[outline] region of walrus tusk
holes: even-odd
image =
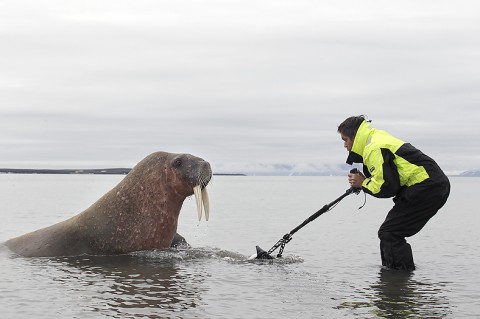
[[[201,187],[202,186],[198,185],[193,188],[197,206],[198,220],[201,221],[202,215],[202,196]]]
[[[209,204],[209,200],[208,193],[206,187],[202,189],[200,185],[198,185],[193,188],[197,206],[198,217],[198,220],[201,221],[203,213],[204,210],[205,212],[205,218],[207,222],[209,219],[209,211],[210,213]]]
[[[202,198],[203,207],[205,212],[205,218],[207,222],[209,219],[209,198],[208,193],[206,188],[207,187],[203,188],[201,192]]]

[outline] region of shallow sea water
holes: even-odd
[[[256,244],[267,250],[279,239],[323,206],[343,194],[348,186],[344,177],[239,177],[215,176],[209,187],[212,210],[209,222],[197,222],[194,197],[185,200],[180,217],[178,230],[193,247],[188,249],[140,252],[121,256],[93,256],[42,258],[24,258],[16,256],[3,246],[0,247],[0,313],[4,319],[32,318],[309,318],[480,318],[480,257],[478,253],[479,233],[477,229],[480,219],[478,211],[474,209],[480,179],[452,177],[452,196],[447,203],[419,234],[409,239],[413,249],[417,270],[410,274],[381,269],[376,232],[392,204],[391,199],[380,200],[367,196],[366,206],[358,210],[364,201],[364,194],[347,196],[334,208],[297,232],[285,249],[283,258],[272,261],[251,261],[247,258],[254,253]],[[1,228],[0,243],[8,239],[66,219],[84,210],[121,180],[123,176],[75,175],[9,175],[0,175]]]

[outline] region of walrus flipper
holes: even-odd
[[[175,234],[170,247],[173,248],[186,247],[190,247],[190,246],[184,237],[177,233]]]

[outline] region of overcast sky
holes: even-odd
[[[158,150],[190,153],[208,160],[216,173],[251,172],[307,172],[333,168],[344,163],[347,155],[336,129],[347,116],[365,114],[373,121],[372,125],[413,144],[435,159],[447,173],[480,168],[480,2],[460,0],[395,1],[349,0],[324,1],[320,0],[151,0],[83,0],[73,1],[1,0],[0,12],[0,167],[31,168],[80,168],[131,167],[148,154]]]

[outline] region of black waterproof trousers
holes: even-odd
[[[445,204],[450,192],[450,184],[446,176],[444,181],[433,185],[420,183],[420,184],[404,188],[400,191],[394,199],[395,205],[389,212],[384,222],[377,233],[380,240],[380,248],[382,265],[389,268],[410,271],[415,269],[411,246],[406,242],[405,237],[413,236],[423,228],[430,218],[434,216],[441,207]]]

